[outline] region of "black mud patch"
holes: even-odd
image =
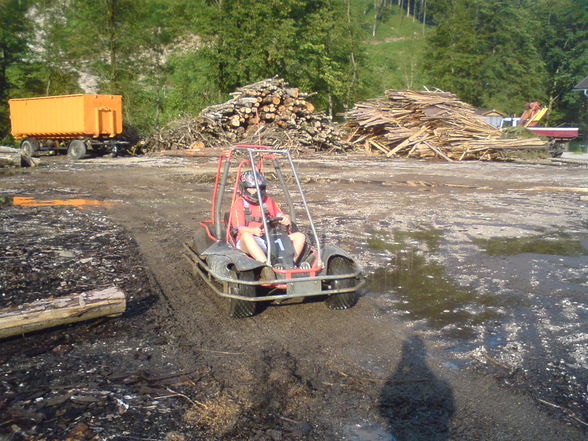
[[[143,295],[147,279],[136,243],[128,239],[127,233],[113,225],[101,211],[77,208],[69,206],[37,207],[6,206],[0,210],[0,233],[3,239],[0,245],[0,254],[2,261],[0,268],[0,307],[14,306],[52,296],[57,297],[111,285],[116,285],[127,293],[129,302]]]
[[[201,374],[196,368],[187,373],[167,361],[171,358],[178,358],[168,340],[168,331],[160,325],[161,308],[158,291],[154,286],[151,274],[146,270],[136,244],[125,231],[112,223],[100,208],[80,209],[66,206],[28,207],[4,205],[0,210],[0,220],[2,240],[0,244],[0,307],[21,305],[35,300],[61,296],[113,285],[120,287],[127,294],[127,310],[122,317],[113,319],[103,318],[10,338],[0,342],[0,438],[14,440],[71,439],[125,439],[132,434],[146,439],[180,431],[191,431],[191,426],[176,418],[178,410],[190,406],[188,395],[194,395],[194,380]]]

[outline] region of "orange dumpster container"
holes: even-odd
[[[12,134],[16,139],[29,138],[71,139],[76,138],[113,138],[122,132],[122,97],[118,95],[84,94],[14,99],[9,100]]]

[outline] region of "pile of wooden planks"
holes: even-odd
[[[320,112],[316,112],[313,104],[306,99],[313,94],[302,93],[298,88],[289,87],[283,79],[271,78],[238,89],[231,94],[232,98],[226,102],[206,108],[195,118],[185,118],[174,121],[161,131],[147,140],[144,150],[150,151],[159,150],[192,148],[207,145],[222,146],[239,142],[272,145],[298,151],[308,149],[326,151],[343,151],[353,148],[342,140],[342,131],[328,116]]]
[[[443,92],[388,90],[384,98],[358,104],[346,114],[346,122],[344,126],[348,133],[347,140],[358,148],[362,148],[369,152],[378,152],[390,157],[406,157],[424,159],[440,158],[450,161],[493,159],[505,158],[509,150],[547,149],[546,142],[538,138],[502,138],[502,132],[488,124],[476,115],[473,107],[461,101],[451,93]]]

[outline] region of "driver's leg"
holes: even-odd
[[[289,234],[289,238],[291,239],[295,251],[294,262],[297,262],[298,258],[302,252],[304,248],[305,240],[305,235],[301,232],[297,232]]]
[[[258,243],[255,236],[250,233],[244,232],[240,234],[239,242],[240,240],[239,248],[248,254],[256,260],[260,261],[265,263],[267,259],[264,252]]]

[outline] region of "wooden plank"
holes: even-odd
[[[369,140],[368,142],[375,147],[381,151],[385,154],[389,153],[389,150],[383,146],[377,143],[372,140]]]
[[[411,155],[414,151],[419,149],[421,145],[421,143],[416,143],[418,144],[414,144],[413,146],[406,156],[408,157],[412,156]]]
[[[388,153],[387,156],[389,157],[396,153],[405,147],[406,147],[416,142],[418,142],[418,137],[426,130],[426,126],[422,126],[420,130],[408,138]]]
[[[445,159],[449,162],[453,162],[454,161],[438,149],[433,146],[427,142],[424,142],[424,144],[428,146],[431,150],[440,156]]]
[[[466,155],[469,151],[469,147],[465,149],[462,154],[460,158],[459,157],[459,161],[462,161]]]

